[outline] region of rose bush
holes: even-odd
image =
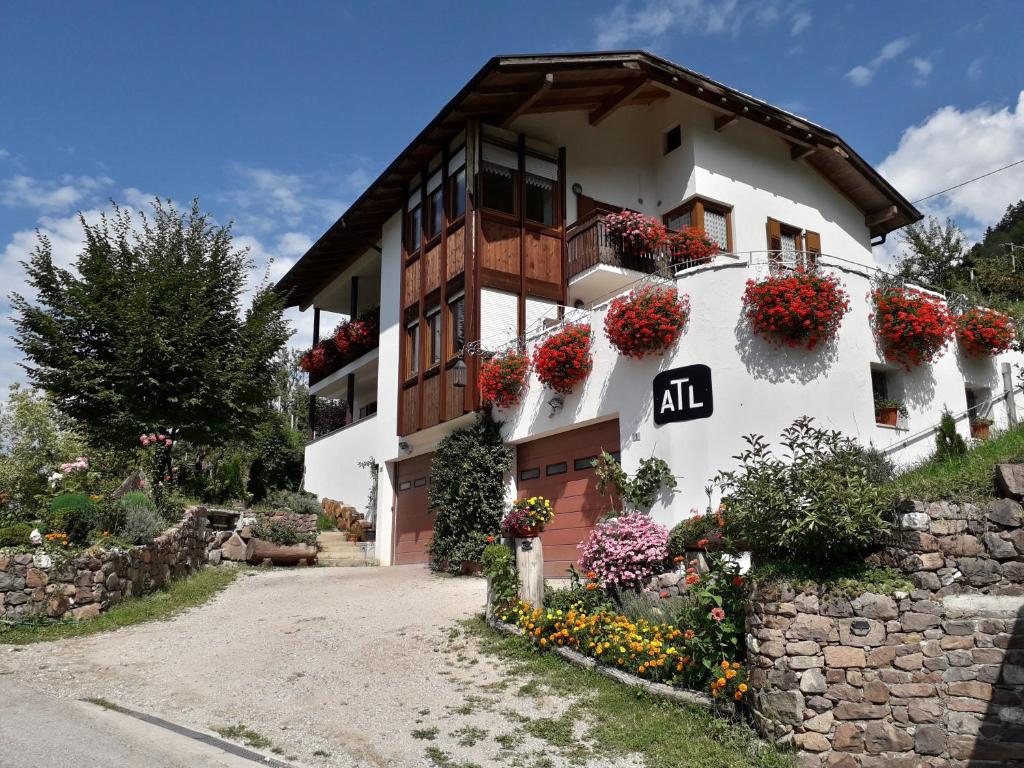
[[[672,289],[647,286],[615,299],[611,304],[605,318],[604,328],[607,339],[624,355],[639,359],[648,354],[659,353],[677,341],[688,319],[689,313],[689,297]]]
[[[593,571],[606,588],[614,590],[643,588],[652,576],[662,573],[668,568],[668,556],[667,543],[669,531],[645,513],[633,512],[597,524],[584,542],[578,546],[581,551],[580,564],[584,571]]]
[[[569,324],[543,341],[533,352],[533,365],[541,382],[560,393],[568,393],[589,374],[592,368],[592,359],[590,350],[591,330],[590,325],[580,324]]]
[[[975,356],[995,356],[1010,349],[1015,339],[1015,328],[1009,316],[989,309],[979,308],[967,309],[955,319],[956,335],[967,354]]]
[[[743,298],[745,313],[755,333],[773,342],[790,347],[805,347],[809,350],[833,337],[849,307],[848,296],[836,278],[814,272],[796,272],[771,276],[761,281],[747,280]]]
[[[492,404],[501,408],[509,408],[518,404],[526,385],[529,368],[529,359],[525,354],[514,352],[496,356],[482,363],[478,377],[478,385],[482,404]]]
[[[873,319],[887,360],[900,363],[907,369],[935,360],[940,354],[953,333],[953,323],[943,300],[916,289],[893,287],[882,287],[871,292],[875,308]]]

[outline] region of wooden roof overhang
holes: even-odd
[[[587,110],[591,125],[597,125],[622,106],[650,104],[677,91],[708,104],[718,113],[714,128],[720,132],[739,120],[754,122],[776,133],[789,147],[792,160],[807,162],[864,213],[866,225],[874,238],[921,219],[921,213],[837,135],[809,121],[646,52],[635,52],[505,56],[492,58],[439,113],[276,285],[288,304],[307,308],[318,292],[381,238],[382,225],[403,206],[406,188],[438,152],[462,130],[470,117],[505,127],[524,114]]]

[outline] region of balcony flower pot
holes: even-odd
[[[516,501],[512,508],[504,516],[501,523],[502,536],[523,539],[537,538],[551,520],[553,515],[550,501],[540,496],[536,496]]]
[[[899,413],[898,408],[893,407],[889,408],[884,408],[876,409],[875,414],[875,419],[877,424],[889,426],[897,426]]]
[[[978,419],[970,421],[970,427],[971,437],[978,440],[987,440],[990,436],[990,430],[992,422],[990,419]]]

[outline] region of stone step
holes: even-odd
[[[317,561],[317,565],[323,567],[353,567],[378,566],[379,562],[375,559],[365,558],[326,558],[321,555]]]

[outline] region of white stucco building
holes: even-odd
[[[481,355],[524,337],[531,345],[567,319],[592,324],[594,368],[587,380],[559,402],[532,376],[522,404],[495,414],[517,456],[509,493],[544,495],[556,501],[556,521],[543,536],[552,574],[576,558],[575,546],[605,508],[588,462],[601,449],[619,453],[627,471],[652,454],[667,460],[680,484],[651,511],[668,525],[706,504],[705,485],[742,447],[741,436],[755,431],[771,438],[803,413],[905,463],[928,455],[942,410],[953,412],[966,437],[968,410],[1005,426],[1010,409],[1004,394],[1017,377],[1017,355],[969,359],[953,341],[936,362],[907,371],[884,361],[871,326],[870,278],[877,269],[871,246],[921,214],[837,136],[812,123],[646,53],[494,58],[473,78],[278,284],[291,303],[306,309],[356,315],[380,307],[379,347],[312,381],[311,392],[319,398],[345,398],[349,423],[314,440],[306,448],[306,487],[316,494],[364,506],[371,477],[359,464],[372,458],[382,465],[375,512],[377,554],[382,563],[425,562],[432,521],[426,502],[431,452],[443,436],[472,419],[479,402],[474,382]],[[768,274],[770,253],[784,261],[797,254],[812,254],[819,268],[837,274],[852,302],[836,339],[817,351],[778,348],[751,334],[741,306],[745,281]],[[620,356],[601,332],[608,300],[646,281],[672,285],[689,296],[692,313],[684,336],[667,354],[638,361]],[[710,264],[653,276],[655,265],[622,258],[602,233],[602,211],[636,210],[674,226],[689,224],[703,228],[723,250]],[[708,418],[656,425],[652,381],[659,372],[699,363],[711,370],[714,407]],[[879,393],[905,401],[908,413],[895,428],[875,423],[874,399]],[[467,387],[457,386],[463,362]]]

